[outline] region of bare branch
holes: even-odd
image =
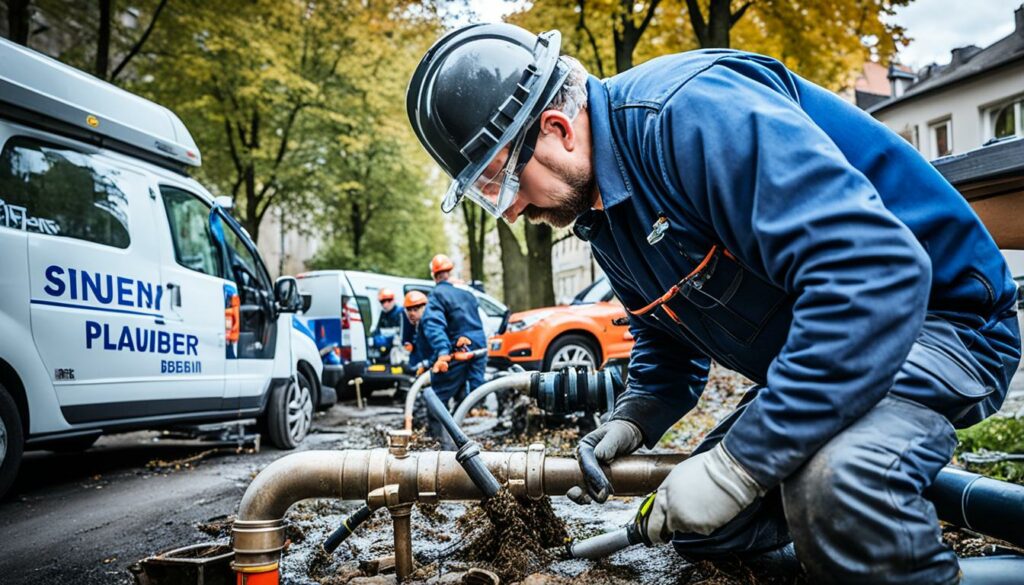
[[[585,0],[577,0],[577,4],[580,10],[580,16],[577,28],[586,33],[594,55],[599,77],[603,78],[605,77],[602,58],[596,42],[596,38],[585,21]]]
[[[744,14],[747,10],[754,2],[753,0],[749,0],[740,7],[736,12],[731,15],[730,20],[730,29],[742,18]]]
[[[650,23],[661,0],[651,0],[650,5],[637,31],[637,38],[640,38]]]
[[[152,19],[140,38],[131,48],[125,57],[113,71],[109,77],[112,82],[126,66],[130,60],[136,56],[150,35],[160,15],[168,0],[161,0],[154,12]]]
[[[686,0],[687,11],[691,24],[698,39],[699,44],[703,47],[706,42],[707,32],[707,24],[703,17],[697,0]]]

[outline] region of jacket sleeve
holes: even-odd
[[[695,406],[706,384],[709,360],[689,344],[672,337],[646,321],[646,317],[630,316],[630,331],[635,341],[630,357],[627,389],[617,400],[612,418],[630,421],[639,427],[644,437],[644,445],[649,448],[654,447],[668,428]]]
[[[451,343],[447,331],[448,324],[444,302],[436,289],[429,297],[420,325],[424,330],[425,337],[430,345],[430,351],[420,350],[421,354],[428,355],[435,360],[442,355],[451,354]]]
[[[730,56],[691,79],[665,103],[658,120],[657,145],[662,179],[669,189],[681,194],[700,216],[709,219],[712,231],[741,262],[764,272],[777,285],[795,295],[794,314],[786,342],[768,369],[767,388],[752,402],[724,439],[726,448],[766,490],[776,485],[840,430],[865,413],[887,393],[922,326],[931,285],[930,260],[911,231],[886,209],[871,182],[847,161],[833,141],[799,107],[799,92],[788,72],[772,59]]]

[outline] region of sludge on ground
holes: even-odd
[[[501,582],[531,585],[627,584],[646,583],[728,585],[761,585],[805,582],[799,577],[772,575],[739,563],[686,562],[669,547],[632,547],[599,562],[564,558],[563,537],[584,538],[622,526],[631,519],[640,498],[614,498],[602,506],[579,506],[563,498],[544,499],[538,512],[503,499],[486,506],[467,502],[445,502],[431,506],[414,506],[412,519],[413,551],[417,569],[408,583],[461,583],[466,571],[473,567],[491,570],[502,577]],[[323,500],[298,503],[289,513],[291,542],[282,560],[282,583],[301,585],[365,585],[394,582],[393,561],[378,562],[393,555],[391,520],[386,511],[379,511],[330,557],[317,552],[320,544],[359,503]],[[657,448],[661,451],[689,451],[698,444],[702,436],[733,409],[749,383],[731,372],[713,369],[706,392],[695,410],[671,428]],[[570,456],[578,437],[572,429],[553,429],[523,438],[497,434],[476,437],[489,450],[515,449],[540,440],[549,444],[549,456]],[[963,531],[947,530],[945,536],[961,556],[992,554],[993,541]],[[382,446],[386,428],[399,428],[401,418],[392,411],[387,415],[365,419],[376,428],[366,445],[347,443],[344,448],[368,448]],[[416,449],[432,449],[429,439],[415,442]]]

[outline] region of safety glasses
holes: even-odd
[[[520,175],[532,156],[540,128],[535,124],[511,143],[509,153],[504,163],[495,160],[482,169],[479,175],[470,182],[458,179],[453,180],[442,202],[442,210],[446,213],[451,212],[463,197],[467,197],[480,206],[493,217],[499,218],[514,202],[520,186]]]

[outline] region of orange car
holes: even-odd
[[[625,310],[613,294],[606,278],[601,278],[580,292],[570,305],[535,309],[511,314],[505,331],[489,339],[489,362],[499,368],[517,364],[527,369],[547,371],[567,366],[599,367],[608,358],[628,357],[633,345],[633,338],[628,329]]]

